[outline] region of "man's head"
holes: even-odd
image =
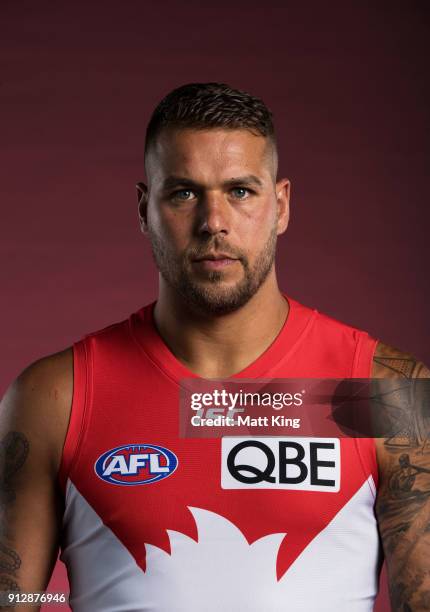
[[[148,186],[138,183],[139,211],[142,230],[149,235],[155,260],[160,272],[161,282],[180,295],[189,305],[209,314],[225,314],[243,306],[264,284],[275,279],[274,260],[277,236],[286,229],[288,222],[289,183],[286,179],[276,182],[277,156],[273,124],[270,112],[261,100],[220,83],[184,85],[168,94],[155,109],[147,129],[145,152],[145,164]]]

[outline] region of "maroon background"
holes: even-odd
[[[427,312],[429,303],[428,265],[424,265],[430,215],[428,202],[429,120],[428,56],[430,43],[428,9],[425,1],[373,3],[369,2],[220,2],[201,7],[199,1],[54,2],[2,2],[2,61],[1,212],[2,357],[1,392],[22,368],[37,357],[63,348],[85,333],[119,319],[157,295],[156,275],[149,249],[138,230],[134,183],[143,176],[142,158],[144,130],[152,108],[167,91],[183,82],[221,80],[261,96],[274,111],[281,154],[281,173],[292,179],[292,216],[290,228],[279,244],[278,269],[281,287],[297,299],[430,361]]]

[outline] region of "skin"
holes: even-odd
[[[273,259],[276,239],[288,227],[290,183],[287,179],[276,180],[276,158],[272,145],[264,138],[243,130],[164,130],[146,159],[148,184],[137,184],[141,230],[151,241],[155,258],[160,268],[159,296],[155,310],[155,320],[159,333],[174,355],[192,371],[203,377],[228,377],[240,371],[255,360],[275,339],[288,315],[288,304],[279,291]],[[2,401],[0,413],[0,588],[29,592],[45,590],[58,554],[61,518],[64,501],[57,485],[57,477],[70,414],[73,386],[73,361],[71,348],[33,363],[11,385]],[[393,508],[393,500],[401,496],[400,452],[384,438],[376,441],[381,484],[378,493],[376,511],[389,572],[393,611],[430,610],[427,553],[429,542],[430,507],[425,497],[421,500],[419,512],[412,511],[407,526]],[[375,353],[372,375],[377,378],[420,378],[429,376],[429,371],[412,357],[380,342]],[[408,465],[402,460],[413,489],[425,487],[424,475],[413,477],[416,465],[430,467],[429,455],[410,439]],[[195,262],[193,258],[210,253],[228,253],[235,261],[218,267]],[[398,406],[403,415],[421,409],[425,400],[417,395],[410,407]],[[169,189],[164,189],[166,180],[176,175],[182,182],[169,181]],[[35,606],[18,606],[19,610],[38,610]],[[405,497],[404,504],[413,503]]]
[[[159,277],[159,295],[154,314],[158,331],[173,353],[194,372],[204,377],[227,376],[240,371],[262,353],[273,341],[282,327],[288,314],[288,305],[279,291],[273,262],[258,290],[248,292],[248,300],[239,307],[228,307],[229,296],[239,293],[248,269],[250,277],[258,282],[258,268],[267,264],[271,253],[273,259],[276,237],[286,230],[288,224],[290,183],[286,178],[275,182],[276,160],[272,144],[262,137],[245,130],[182,130],[164,130],[145,160],[149,184],[138,183],[139,213],[141,229],[158,248],[152,251],[161,270]],[[239,259],[217,271],[209,270],[192,259],[210,252],[224,252]],[[200,295],[200,300],[190,298],[191,293]],[[180,273],[178,262],[184,262]],[[263,320],[260,312],[266,312]]]
[[[0,590],[11,590],[25,593],[45,590],[57,558],[63,502],[56,480],[71,407],[73,379],[72,350],[68,350],[42,359],[25,369],[8,389],[1,403],[0,418]],[[16,606],[13,610],[39,610],[37,606]],[[0,606],[1,611],[11,609]]]
[[[396,437],[375,439],[380,480],[375,509],[387,566],[392,610],[396,612],[410,612],[430,610],[430,567],[429,563],[430,539],[430,472],[430,444],[428,427],[418,418],[422,413],[429,414],[430,370],[411,355],[379,342],[374,355],[372,377],[398,380],[402,383],[408,382],[412,391],[409,404],[405,407],[404,402],[397,402],[390,398],[385,401],[396,411],[396,425],[402,432]],[[412,385],[414,378],[418,383]]]

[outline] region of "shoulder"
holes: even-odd
[[[12,432],[17,432],[21,438],[31,442],[34,453],[47,461],[47,465],[55,472],[59,465],[61,458],[61,454],[69,419],[73,393],[73,349],[69,348],[63,351],[41,358],[24,369],[8,388],[1,402],[0,421],[0,429],[2,438]]]
[[[293,318],[306,320],[312,322],[312,329],[315,336],[328,345],[333,344],[349,345],[356,346],[359,340],[368,339],[373,345],[376,341],[366,330],[356,326],[351,322],[347,320],[336,318],[332,315],[318,309],[309,307],[288,297],[289,302],[292,306]]]
[[[31,364],[23,370],[9,388],[7,395],[22,400],[33,400],[29,403],[42,400],[45,406],[62,400],[71,393],[73,385],[73,351],[71,347],[65,350],[39,359]]]
[[[394,464],[398,461],[398,456],[399,449],[407,449],[410,453],[421,452],[421,447],[425,442],[429,434],[426,430],[426,420],[421,418],[427,409],[426,405],[428,394],[428,382],[416,383],[420,379],[430,379],[430,370],[425,364],[412,354],[401,350],[382,342],[378,342],[375,349],[372,366],[372,378],[399,380],[404,381],[403,390],[396,385],[394,389],[383,386],[379,406],[384,412],[385,432],[392,431],[392,435],[376,438],[375,443],[380,474],[382,481],[390,474]]]

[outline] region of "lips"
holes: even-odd
[[[225,253],[209,253],[194,259],[193,262],[203,268],[209,269],[219,269],[233,264],[238,260]]]
[[[195,258],[194,261],[211,261],[230,260],[234,261],[238,258],[235,258],[228,254],[224,253],[208,253],[208,254]]]

